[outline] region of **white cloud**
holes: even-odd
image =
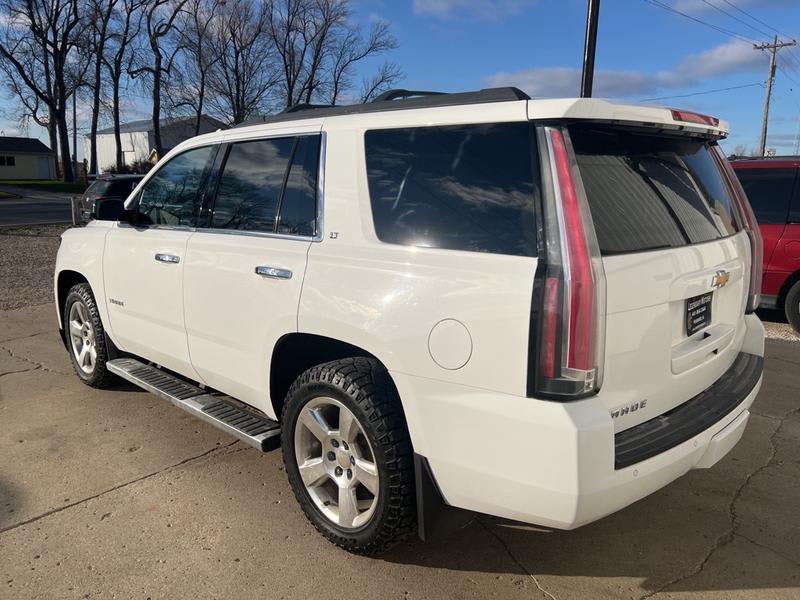
[[[594,95],[598,97],[624,97],[657,94],[660,90],[686,88],[728,74],[766,71],[767,57],[744,42],[734,40],[697,54],[687,56],[670,69],[651,74],[636,71],[616,70],[597,70],[594,80]],[[513,72],[501,72],[486,78],[489,86],[518,86],[532,96],[561,97],[578,96],[580,84],[580,69],[568,67],[537,68]]]
[[[425,14],[445,19],[463,15],[467,15],[483,20],[489,20],[494,21],[519,14],[535,3],[537,0],[413,0],[413,12],[418,15]]]
[[[755,7],[761,8],[787,6],[795,2],[795,0],[735,0],[734,4],[740,8]],[[683,12],[701,12],[709,10],[716,12],[712,6],[702,0],[677,0],[674,4],[674,8]],[[717,6],[740,17],[743,16],[734,9],[721,0],[707,0]],[[754,25],[759,26],[755,22]]]

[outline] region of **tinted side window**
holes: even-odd
[[[281,203],[279,221],[277,227],[278,233],[312,236],[316,233],[317,179],[319,160],[320,136],[302,136],[298,137],[292,160],[292,165],[288,176],[284,193]]]
[[[277,208],[294,140],[290,138],[278,138],[234,143],[230,148],[220,176],[214,208],[212,222],[213,228],[226,228],[267,232],[274,232]]]
[[[531,129],[528,123],[504,123],[457,126],[412,128],[368,131],[365,135],[366,163],[371,204],[376,234],[383,242],[448,249],[528,256],[536,256],[536,229],[533,197],[534,190]]]
[[[795,169],[761,169],[737,169],[736,173],[745,191],[759,223],[766,224],[782,224],[786,223],[795,180]]]
[[[205,169],[214,147],[208,146],[187,151],[173,158],[158,170],[154,176],[145,184],[139,197],[138,211],[140,221],[145,224],[179,226],[177,225],[193,226],[199,206],[200,196],[199,192],[202,185]]]

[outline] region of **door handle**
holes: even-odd
[[[291,279],[293,274],[291,270],[269,266],[255,266],[255,274],[265,277],[279,279]]]
[[[176,255],[161,253],[157,253],[154,257],[155,260],[160,262],[176,264],[180,262],[180,257]]]

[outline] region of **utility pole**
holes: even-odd
[[[772,43],[754,44],[754,48],[758,50],[770,50],[770,61],[763,115],[760,142],[760,156],[765,157],[766,142],[768,126],[768,121],[770,104],[772,88],[777,66],[776,56],[779,49],[784,47],[795,46],[797,41],[793,40],[788,42],[778,42],[778,38],[776,34]]]
[[[585,40],[584,54],[580,96],[588,98],[592,96],[595,56],[600,4],[600,0],[588,0],[587,18]]]

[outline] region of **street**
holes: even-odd
[[[0,186],[0,191],[6,191],[19,195],[16,197],[0,198],[0,226],[54,223],[66,223],[71,221],[70,202],[70,195],[56,192],[31,190],[5,186]]]

